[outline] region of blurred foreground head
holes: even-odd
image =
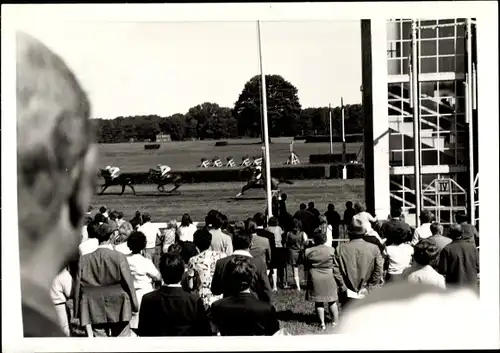
[[[76,252],[80,237],[78,232],[90,201],[93,179],[92,173],[95,154],[94,148],[91,144],[90,107],[88,99],[73,74],[63,61],[37,40],[23,33],[17,33],[16,38],[16,93],[17,101],[18,211],[21,275],[24,282],[36,283],[40,286],[49,288],[55,275],[65,266],[69,258]]]

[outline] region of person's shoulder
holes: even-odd
[[[145,294],[144,294],[142,298],[142,302],[145,303],[143,302],[153,301],[157,300],[160,296],[160,291],[161,290],[157,289]]]

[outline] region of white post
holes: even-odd
[[[414,19],[412,22],[412,54],[411,58],[412,68],[412,72],[411,79],[412,77],[411,87],[413,102],[413,119],[414,141],[414,160],[415,196],[416,218],[415,222],[417,227],[420,225],[421,195],[421,186],[420,179],[421,175],[420,168],[420,123],[419,84],[418,79],[419,75],[417,39],[417,24]]]
[[[332,118],[331,105],[329,102],[329,125],[330,143],[330,155],[333,155],[333,135]]]
[[[342,176],[343,180],[347,180],[346,156],[346,150],[345,129],[345,118],[343,101],[343,97],[341,97],[341,113],[342,133],[342,152],[343,156],[342,157],[343,165]]]
[[[259,54],[261,76],[262,98],[263,129],[264,139],[264,149],[265,155],[264,164],[265,162],[266,187],[268,218],[272,217],[272,211],[271,176],[271,167],[269,149],[269,135],[268,130],[267,107],[267,96],[266,89],[265,76],[263,66],[261,40],[260,21],[257,21],[258,42]]]
[[[471,19],[467,17],[466,24],[467,66],[466,83],[465,105],[466,111],[466,121],[468,122],[469,166],[469,215],[471,224],[475,225],[475,197],[474,190],[475,192],[474,183],[475,176],[474,165],[474,146],[473,113],[473,89],[474,77],[472,61],[472,26]]]

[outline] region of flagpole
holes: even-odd
[[[272,206],[271,183],[271,167],[269,149],[269,134],[268,130],[267,107],[267,98],[265,76],[263,66],[261,38],[260,21],[257,21],[258,42],[259,56],[261,76],[262,100],[262,120],[263,124],[264,146],[265,157],[264,162],[266,181],[267,211],[268,219],[272,216]]]
[[[333,155],[333,135],[332,118],[331,105],[329,102],[329,125],[330,143],[330,155]]]
[[[346,157],[346,149],[345,128],[345,111],[343,103],[343,97],[341,97],[341,113],[342,133],[342,154],[343,168],[342,177],[344,180],[347,179]]]

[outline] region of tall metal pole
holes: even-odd
[[[469,162],[469,216],[471,224],[475,226],[475,205],[474,182],[475,178],[474,167],[474,134],[473,111],[473,81],[472,48],[472,26],[471,19],[467,17],[466,24],[467,69],[466,80],[466,95],[465,100],[466,116],[466,120],[468,124],[468,140]]]
[[[333,130],[331,105],[329,102],[329,125],[330,149],[330,155],[333,155]]]
[[[419,81],[418,83],[419,72],[417,32],[417,23],[414,19],[412,22],[412,54],[411,58],[412,68],[411,83],[412,87],[413,113],[414,147],[414,164],[415,194],[416,222],[417,228],[420,224],[421,198],[421,178],[420,145],[420,122]]]
[[[259,56],[261,76],[262,98],[262,116],[263,122],[264,144],[265,160],[264,158],[265,167],[266,183],[266,187],[268,218],[272,217],[271,173],[271,167],[269,149],[269,134],[268,130],[267,107],[267,98],[265,76],[263,66],[263,59],[261,43],[261,38],[260,21],[257,21],[258,42]]]
[[[342,177],[344,180],[347,179],[346,157],[346,149],[345,128],[345,110],[343,102],[343,97],[341,97],[341,114],[342,134],[342,158],[343,164]]]

